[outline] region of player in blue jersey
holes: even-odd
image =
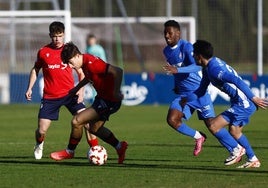
[[[202,146],[206,139],[206,135],[199,131],[193,129],[186,124],[183,120],[188,120],[196,109],[198,114],[199,119],[204,120],[205,124],[210,118],[215,117],[213,106],[211,100],[210,95],[206,93],[200,100],[193,100],[193,96],[194,91],[198,88],[201,80],[201,76],[197,73],[201,70],[201,67],[196,65],[195,61],[192,55],[193,51],[193,45],[187,41],[180,38],[180,27],[179,23],[173,20],[170,20],[164,23],[164,35],[167,45],[163,51],[168,63],[162,68],[169,74],[173,74],[174,78],[174,89],[173,89],[177,96],[172,102],[169,108],[167,116],[167,123],[174,129],[178,132],[184,135],[189,136],[195,139],[195,147],[193,153],[194,156],[196,156],[202,151]]]
[[[243,127],[248,124],[250,116],[256,111],[257,107],[261,108],[266,109],[268,104],[267,100],[259,98],[253,94],[248,86],[241,78],[233,68],[228,65],[221,59],[213,56],[213,49],[212,45],[208,42],[203,40],[197,40],[197,42],[193,44],[194,50],[194,57],[197,64],[203,66],[203,75],[200,87],[195,93],[199,97],[205,94],[208,86],[211,83],[216,87],[225,93],[230,97],[231,107],[214,118],[210,121],[209,128],[212,133],[217,137],[217,134],[223,129],[225,129],[225,126],[229,126],[229,131],[239,144],[245,148],[247,157],[248,159],[246,163],[237,168],[254,168],[260,167],[261,163],[256,156],[247,138],[242,132]],[[224,147],[231,147],[226,142]],[[232,158],[232,154],[230,157]]]

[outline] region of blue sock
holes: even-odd
[[[232,152],[235,147],[237,147],[238,143],[237,142],[230,134],[225,128],[220,129],[217,133],[214,134],[214,135],[223,146],[230,152]]]
[[[197,131],[193,129],[186,125],[187,124],[182,123],[180,127],[178,128],[177,129],[178,133],[179,131],[180,133],[191,137],[194,138],[196,132]]]
[[[247,138],[243,133],[242,136],[238,139],[237,140],[239,144],[245,148],[247,157],[249,158],[247,159],[250,159],[255,156],[255,154]]]

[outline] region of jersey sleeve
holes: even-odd
[[[185,45],[183,47],[182,51],[184,54],[184,59],[185,57],[184,61],[186,66],[180,67],[177,68],[178,73],[190,73],[197,72],[201,70],[201,66],[196,65],[195,61],[193,57],[193,47],[191,43],[185,43]]]
[[[42,68],[43,61],[42,60],[41,50],[39,50],[37,54],[37,56],[35,62],[34,67],[39,69]]]
[[[192,64],[196,65],[193,55],[193,48],[192,44],[188,42],[189,43],[187,43],[183,46],[183,50],[182,50],[185,56],[185,62],[188,62],[188,65],[192,65]]]
[[[204,68],[202,71],[202,77],[199,88],[193,93],[198,97],[198,98],[204,95],[205,95],[206,92],[209,84],[210,84],[210,82],[207,71]]]
[[[250,99],[251,99],[255,96],[254,95],[246,83],[239,77],[231,73],[225,71],[225,72],[220,73],[219,79],[223,80],[222,81],[231,83],[237,86],[237,88],[238,88]]]
[[[191,64],[191,65],[183,67],[178,67],[177,69],[178,73],[188,73],[197,72],[201,70],[201,66],[198,66],[194,64]]]

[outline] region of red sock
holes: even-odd
[[[40,134],[38,130],[36,130],[35,139],[36,137],[36,143],[37,143],[41,144],[44,140],[45,139],[45,135],[44,134]]]
[[[87,140],[87,141],[90,147],[93,147],[98,145],[98,139],[96,138],[97,139]]]

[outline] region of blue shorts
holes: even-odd
[[[121,105],[121,101],[119,102],[113,102],[106,100],[100,98],[96,96],[93,103],[91,107],[97,112],[100,117],[100,120],[106,121],[109,120],[109,116],[114,113],[118,111],[120,109]]]
[[[65,96],[66,97],[55,99],[42,99],[41,102],[38,116],[39,120],[40,118],[54,120],[58,120],[59,114],[59,113],[61,106],[66,106],[66,107],[72,115],[75,115],[77,112],[78,111],[86,107],[85,106],[83,103],[77,103],[78,96],[76,96],[70,97],[69,95]]]
[[[181,111],[184,115],[184,120],[187,120],[191,117],[195,110],[197,110],[197,112],[199,120],[203,120],[208,118],[212,118],[215,117],[215,114],[213,106],[210,95],[209,94],[205,94],[205,95],[196,100],[190,101],[185,104],[185,106],[181,106],[180,103],[180,102],[182,99],[182,97],[178,97],[171,103],[170,108],[171,109],[175,109]]]
[[[231,125],[238,126],[243,126],[249,123],[250,116],[253,115],[253,114],[256,110],[257,109],[254,103],[250,101],[249,100],[249,105],[246,109],[244,106],[245,105],[237,104],[232,104],[232,106],[228,109],[222,113],[221,114],[225,120],[231,124]]]

